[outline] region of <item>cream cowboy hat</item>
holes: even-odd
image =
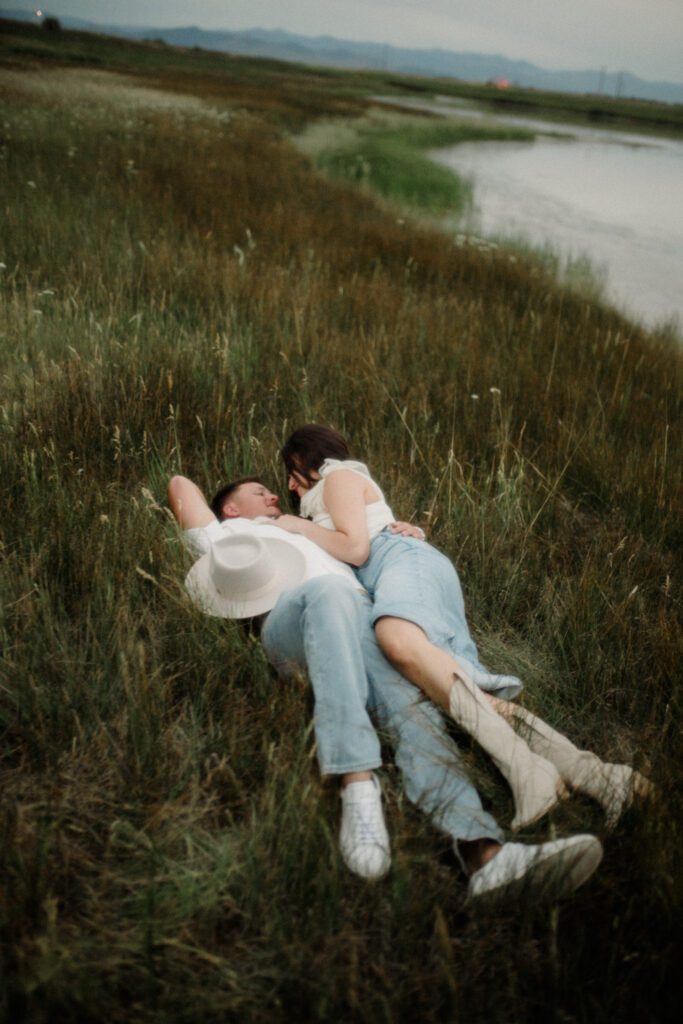
[[[230,534],[215,541],[207,553],[198,559],[188,573],[185,584],[192,600],[208,614],[220,617],[239,619],[259,615],[271,610],[282,592],[303,582],[306,577],[305,558],[301,551],[286,539],[261,538],[251,534]]]

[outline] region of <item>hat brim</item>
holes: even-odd
[[[186,575],[185,586],[191,598],[205,613],[213,616],[234,619],[242,619],[264,614],[272,609],[283,592],[297,586],[306,579],[306,564],[303,552],[286,540],[269,537],[259,539],[266,547],[270,564],[274,571],[271,582],[255,596],[245,593],[226,596],[217,590],[210,575],[210,561],[208,552],[201,556]]]

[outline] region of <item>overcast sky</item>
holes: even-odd
[[[206,28],[242,29],[251,27],[280,28],[306,35],[330,34],[342,38],[380,42],[401,46],[495,53],[526,60],[546,68],[627,70],[647,79],[683,82],[683,0],[108,0],[49,0],[46,10],[51,14],[76,16],[103,23],[158,26],[196,25]],[[26,0],[1,0],[0,9],[27,7]]]

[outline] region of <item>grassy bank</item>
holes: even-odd
[[[421,79],[411,81],[412,95],[428,98],[436,94],[474,101],[486,105],[495,113],[542,117],[563,122],[590,123],[600,127],[643,129],[679,134],[683,128],[683,105],[660,103],[634,98],[613,98],[608,96],[547,91],[514,87],[503,89],[480,83],[456,82],[446,79],[431,80]],[[396,88],[400,95],[402,82],[396,81]]]
[[[101,42],[97,69],[12,53],[2,61],[0,404],[2,673],[1,1014],[10,1022],[388,1021],[667,1021],[676,968],[681,901],[678,849],[681,817],[680,676],[681,353],[598,305],[565,291],[536,265],[452,241],[389,215],[368,195],[319,175],[282,132],[342,109],[339,93],[296,71],[222,69],[200,54],[163,55]],[[605,835],[599,808],[574,798],[528,835],[593,829],[605,840],[605,861],[596,877],[555,913],[526,905],[495,916],[473,914],[448,843],[405,799],[389,752],[383,774],[395,865],[388,879],[370,887],[347,873],[337,851],[338,794],[318,777],[312,752],[307,684],[285,685],[271,675],[259,646],[228,623],[207,619],[187,606],[181,583],[186,562],[163,504],[166,480],[181,470],[207,488],[244,471],[282,482],[276,449],[292,424],[312,419],[336,423],[373,467],[399,513],[422,523],[458,566],[482,660],[525,677],[526,704],[608,759],[634,762],[655,779],[665,797]],[[466,749],[488,803],[506,824],[512,815],[507,792],[486,759]]]
[[[337,178],[358,183],[405,209],[419,213],[460,215],[471,200],[471,185],[449,170],[430,161],[426,151],[464,142],[506,140],[533,140],[533,133],[519,129],[472,125],[433,118],[417,117],[373,111],[370,115],[342,123],[338,119],[330,122],[317,121],[294,139],[298,147],[312,157],[319,168]]]
[[[430,99],[438,94],[487,104],[493,112],[521,113],[561,120],[680,135],[683,130],[683,106],[629,98],[577,94],[518,88],[503,90],[484,84],[362,70],[351,72],[328,67],[320,67],[185,48],[170,47],[160,41],[133,44],[128,40],[75,31],[47,33],[39,26],[0,19],[0,31],[4,60],[22,67],[36,60],[61,66],[103,66],[117,71],[166,76],[168,80],[179,74],[190,89],[201,77],[204,94],[210,93],[217,75],[219,93],[228,79],[235,101],[258,104],[260,99],[270,111],[285,113],[300,125],[306,120],[296,115],[303,110],[310,116],[334,109],[337,115],[350,110],[361,111],[367,99],[379,94]]]

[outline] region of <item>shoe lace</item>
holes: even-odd
[[[384,846],[382,832],[374,801],[358,801],[349,805],[348,812],[355,839],[361,843],[373,843]]]

